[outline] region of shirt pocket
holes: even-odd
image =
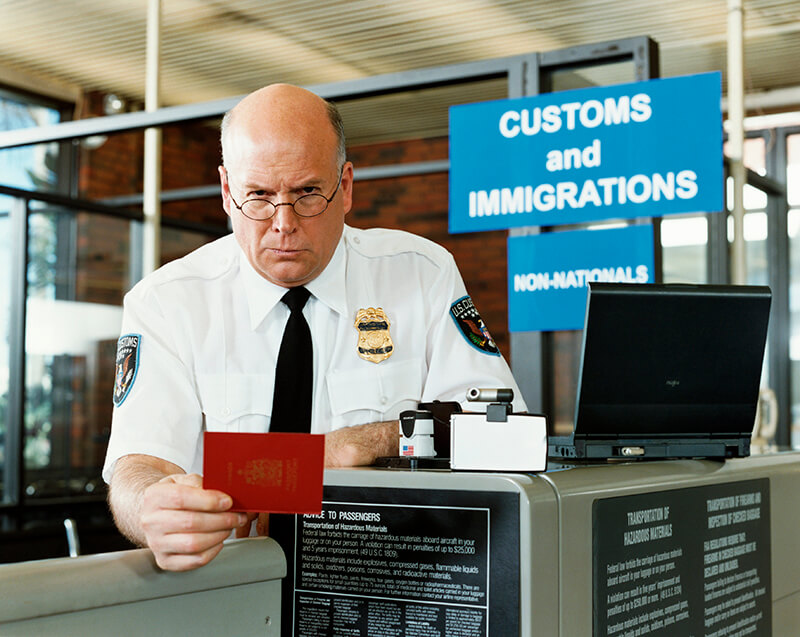
[[[393,362],[389,364],[381,363],[351,370],[337,370],[328,374],[326,382],[332,417],[331,428],[335,429],[346,426],[398,419],[401,411],[408,409],[415,409],[422,395],[423,379],[423,364],[420,358]]]
[[[198,389],[201,407],[203,411],[206,431],[262,433],[268,431],[271,418],[273,386],[274,379],[273,375],[257,374],[198,374]]]

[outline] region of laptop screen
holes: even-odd
[[[575,420],[575,436],[594,438],[635,437],[645,439],[722,436],[749,436],[754,423],[768,325],[771,294],[766,286],[722,286],[708,285],[591,283],[588,296]]]

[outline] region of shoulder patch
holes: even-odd
[[[480,351],[492,355],[501,355],[485,324],[478,312],[470,296],[464,296],[453,303],[450,308],[450,314],[458,328],[468,343]]]
[[[114,384],[113,399],[114,405],[118,407],[124,402],[133,385],[138,371],[139,353],[141,338],[141,334],[129,334],[119,337],[116,356],[115,382]]]

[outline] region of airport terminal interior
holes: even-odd
[[[644,222],[639,218],[453,233],[449,224],[451,106],[717,72],[721,78],[721,209],[643,216],[654,228],[655,283],[769,285],[772,301],[758,400],[759,437],[752,439],[753,465],[724,464],[741,491],[701,486],[713,471],[682,461],[663,470],[672,485],[712,490],[703,505],[724,507],[728,496],[751,502],[750,512],[792,509],[799,462],[763,460],[770,453],[800,448],[800,0],[679,0],[667,4],[625,0],[401,0],[134,0],[0,0],[0,566],[134,549],[113,525],[101,472],[110,433],[117,344],[125,293],[149,272],[231,232],[219,195],[219,121],[245,94],[278,81],[308,88],[339,105],[355,176],[350,226],[399,228],[436,241],[452,253],[475,305],[513,371],[531,412],[546,414],[548,435],[567,435],[573,428],[583,330],[510,331],[508,238],[565,230],[623,228]],[[560,575],[560,589],[586,593],[587,619],[572,625],[556,594],[537,588],[536,575],[522,567],[515,597],[487,605],[495,620],[479,619],[485,632],[457,631],[368,633],[378,635],[649,634],[614,618],[614,579],[602,580],[605,617],[598,619],[598,578],[570,581],[570,570],[624,566],[625,553],[597,547],[599,531],[614,525],[613,499],[591,502],[568,471],[546,479],[547,489],[524,473],[504,481],[488,473],[457,481],[444,471],[424,483],[434,506],[446,506],[448,489],[479,493],[479,505],[502,521],[505,498],[521,494],[515,543],[535,567]],[[798,519],[772,517],[772,600],[783,590],[792,610],[774,608],[770,626],[800,626],[800,585],[779,569],[780,551],[800,548],[787,527]],[[649,503],[643,493],[657,489],[658,479],[649,474],[625,479],[605,466],[593,474],[609,485],[639,485],[629,498],[656,517],[701,502],[693,495]],[[534,548],[565,521],[578,525],[595,521],[586,536],[559,535],[562,548],[584,543],[563,563]],[[334,472],[325,481],[331,499],[344,500],[349,490],[389,488],[392,477],[362,478]],[[673,635],[659,621],[681,621],[682,608],[665,606],[663,616],[650,614],[649,633]],[[395,479],[403,494],[418,491],[423,479],[407,474]],[[769,525],[755,528],[752,544],[769,547]],[[230,569],[246,569],[250,554],[230,552]],[[752,568],[762,580],[769,576],[769,553]],[[356,632],[298,630],[297,635],[362,635]],[[492,577],[493,585],[515,589],[514,582]],[[425,497],[409,496],[410,506],[423,506]],[[692,94],[680,96],[691,116]],[[578,503],[553,513],[557,501]],[[497,617],[515,616],[502,628]]]

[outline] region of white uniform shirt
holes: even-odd
[[[118,365],[118,379],[112,428],[103,475],[108,482],[117,459],[129,453],[158,456],[189,472],[202,473],[202,431],[265,432],[269,429],[276,361],[289,309],[279,300],[287,290],[271,283],[254,271],[231,234],[165,266],[141,281],[125,297],[121,344],[130,335],[125,366]],[[479,324],[452,256],[441,246],[409,233],[384,229],[361,230],[346,227],[327,269],[306,286],[312,294],[303,311],[312,333],[314,376],[311,433],[323,433],[345,426],[397,419],[401,411],[416,408],[418,401],[453,400],[464,404],[468,387],[513,387],[516,411],[526,409],[506,362],[477,336],[470,342],[453,314],[466,315],[467,325]],[[357,355],[358,331],[354,325],[358,309],[382,308],[388,319],[393,348],[392,356],[376,364]],[[480,405],[470,404],[470,410],[486,410]]]

